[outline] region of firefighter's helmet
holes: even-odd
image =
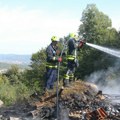
[[[73,39],[78,40],[78,36],[74,33],[70,33],[69,36],[71,38],[75,38]]]
[[[76,35],[74,33],[70,33],[69,36],[71,38],[75,38]]]
[[[55,42],[58,42],[58,38],[56,36],[52,36],[51,41],[53,42],[57,41]]]

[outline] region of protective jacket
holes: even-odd
[[[70,38],[68,42],[68,55],[74,55],[74,51],[77,47],[75,39],[71,38]]]
[[[47,48],[46,50],[47,58],[47,63],[46,67],[53,68],[57,68],[57,58],[56,55],[57,57],[56,52],[57,48],[56,50],[52,45],[51,43]]]
[[[76,61],[77,63],[76,59],[77,61],[77,52],[78,44],[74,38],[70,38],[68,42],[68,53],[67,57],[68,63],[68,67],[72,66],[75,67],[74,65],[77,65]],[[70,63],[69,64],[69,62],[70,62]]]

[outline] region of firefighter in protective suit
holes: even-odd
[[[65,75],[64,74],[63,85],[65,87],[69,87],[71,83],[74,79],[75,68],[79,66],[77,58],[77,51],[80,47],[81,49],[84,43],[83,41],[79,41],[78,42],[77,37],[74,33],[70,33],[69,35],[69,39],[67,44],[68,46],[67,61],[67,71]]]
[[[47,47],[46,52],[47,58],[46,62],[47,60],[46,69],[46,79],[47,77],[46,83],[45,90],[53,89],[54,85],[55,80],[56,82],[57,76],[57,68],[58,68],[57,64],[58,62],[62,62],[62,58],[57,56],[57,52],[56,54],[58,47],[57,46],[58,42],[58,38],[56,36],[52,36],[51,40],[51,44]]]

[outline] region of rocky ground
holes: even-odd
[[[98,90],[96,85],[89,83],[83,82],[79,80],[72,83],[71,87],[65,88],[64,88],[60,86],[59,89],[58,93],[59,99],[56,99],[56,89],[49,91],[42,95],[36,94],[31,95],[31,99],[18,104],[18,103],[12,106],[0,108],[0,120],[120,120],[120,104],[116,103],[117,104],[112,104],[109,98],[111,96],[107,95],[103,95],[102,93],[103,92]]]

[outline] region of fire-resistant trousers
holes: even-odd
[[[75,66],[75,62],[73,61],[68,61],[67,70],[66,74],[64,75],[63,86],[67,87],[68,86],[69,86],[71,82],[72,82],[74,78]]]
[[[46,84],[46,88],[49,89],[53,89],[54,83],[57,79],[57,69],[53,68],[47,68],[47,72],[46,77],[47,79]]]

